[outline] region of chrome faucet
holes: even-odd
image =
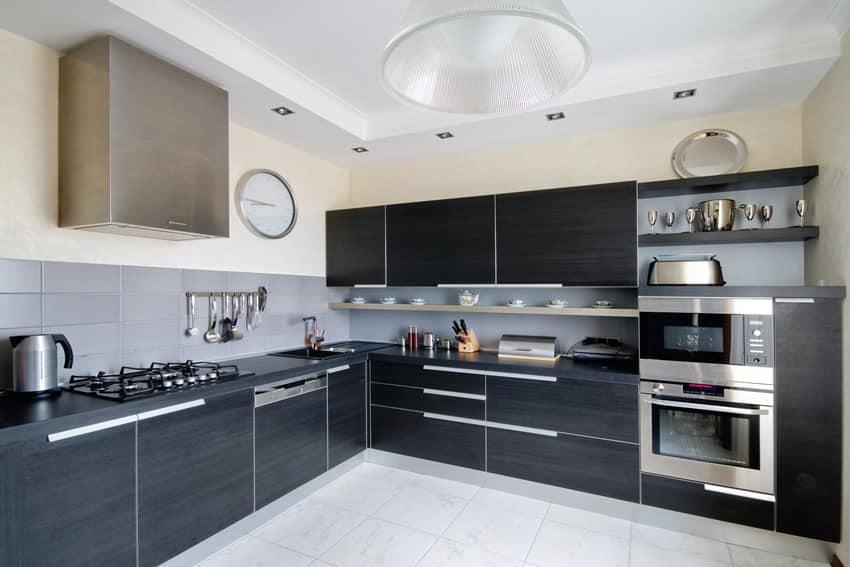
[[[305,336],[304,334],[305,345],[314,349],[318,349],[325,338],[323,334],[319,328],[317,319],[314,315],[302,318],[305,324]]]

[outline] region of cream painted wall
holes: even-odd
[[[804,160],[820,164],[820,175],[808,188],[807,197],[812,205],[811,223],[821,226],[820,238],[806,245],[806,280],[811,284],[824,280],[836,285],[846,285],[850,280],[850,179],[850,33],[843,37],[841,58],[802,106]],[[844,308],[844,461],[844,502],[843,541],[836,551],[846,565],[850,559],[850,457],[850,362],[850,301],[844,301]]]
[[[348,170],[234,124],[230,125],[230,156],[231,194],[240,175],[249,169],[261,167],[279,171],[293,187],[299,209],[299,219],[293,232],[279,242],[257,238],[242,225],[231,200],[230,238],[179,243],[58,228],[57,163],[58,53],[36,43],[0,30],[0,144],[0,257],[48,260],[316,275],[324,275],[324,210],[348,206]]]
[[[382,164],[353,169],[350,178],[352,205],[367,205],[568,186],[635,179],[645,181],[675,177],[669,162],[672,149],[686,135],[707,127],[727,128],[741,135],[750,147],[746,170],[801,166],[801,114],[798,105],[757,111],[737,113],[684,121],[531,145],[469,153],[455,156]]]

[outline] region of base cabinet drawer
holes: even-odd
[[[372,403],[383,406],[482,420],[485,418],[485,402],[484,395],[459,393],[450,391],[382,384],[372,382],[371,387],[371,395]]]
[[[637,443],[639,438],[638,397],[637,385],[566,378],[559,378],[555,381],[543,381],[524,379],[493,377],[487,377],[487,416],[490,421],[615,440]]]
[[[480,470],[485,469],[485,427],[481,425],[454,422],[438,418],[426,417],[426,413],[380,407],[372,405],[371,412],[372,447],[376,449]]]
[[[774,530],[774,502],[760,500],[706,489],[705,484],[647,474],[642,474],[642,503],[648,505],[709,518],[771,530]]]
[[[259,509],[325,472],[328,468],[327,421],[327,388],[317,390],[256,408],[255,413],[255,474],[256,508]]]
[[[639,500],[639,446],[631,444],[559,434],[552,436],[487,427],[487,459],[489,472],[635,502]]]
[[[388,384],[445,390],[475,394],[485,394],[485,379],[483,375],[469,374],[454,372],[437,368],[431,369],[421,365],[392,363],[377,361],[371,361],[371,381]]]

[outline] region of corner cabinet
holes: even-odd
[[[468,285],[495,283],[495,256],[494,235],[495,225],[494,196],[484,196],[393,205],[387,207],[387,284],[391,286],[436,286],[441,284]]]
[[[386,284],[385,216],[386,206],[327,211],[326,216],[326,281],[328,287],[352,287],[357,285],[372,286],[381,286]]]
[[[496,195],[497,243],[498,284],[562,284],[568,286],[605,286],[632,287],[637,285],[637,182],[617,183]]]

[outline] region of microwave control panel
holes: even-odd
[[[746,354],[746,365],[751,366],[760,366],[773,367],[773,321],[772,316],[758,315],[748,315],[744,317]]]

